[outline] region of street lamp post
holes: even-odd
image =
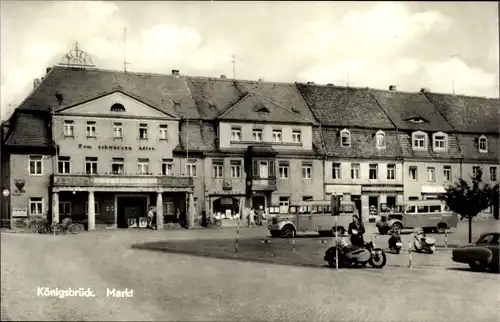
[[[10,220],[10,216],[8,216],[9,211],[8,213],[7,197],[8,198],[10,194],[10,192],[8,189],[4,189],[2,192],[3,200],[2,205],[3,203],[3,211],[2,211],[4,214],[2,220],[2,228],[4,225],[4,220],[8,219],[7,228],[11,228],[10,224]]]

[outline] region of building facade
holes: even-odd
[[[307,200],[327,200],[334,194],[354,202],[363,217],[367,218],[370,209],[396,205],[412,199],[433,199],[458,178],[467,178],[479,167],[483,168],[485,182],[498,183],[499,160],[498,99],[492,99],[436,94],[425,91],[418,93],[399,92],[393,85],[389,91],[309,84],[277,83],[183,76],[175,69],[170,76],[54,66],[2,127],[2,186],[13,193],[3,201],[2,217],[6,220],[36,216],[57,220],[67,217],[88,222],[88,230],[101,227],[118,228],[142,225],[149,207],[156,208],[159,225],[185,218],[193,228],[203,215],[220,215],[226,218],[241,218],[244,208],[287,211],[288,205]]]

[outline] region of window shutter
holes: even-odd
[[[253,177],[257,176],[258,172],[258,162],[257,160],[253,160],[253,166],[252,177]]]
[[[276,176],[275,175],[275,161],[270,161],[270,170],[269,168],[270,174],[268,174],[272,177]]]

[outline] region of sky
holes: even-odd
[[[494,2],[287,2],[180,1],[176,2],[130,1],[123,2],[45,1],[2,1],[0,10],[1,114],[2,120],[8,117],[33,88],[33,80],[44,76],[46,68],[60,62],[62,57],[78,43],[80,48],[90,55],[97,68],[122,70],[126,59],[128,71],[159,73],[170,73],[173,68],[185,75],[218,77],[223,74],[233,78],[232,54],[236,55],[235,72],[236,78],[241,79],[287,82],[314,82],[318,84],[332,83],[339,86],[366,87],[386,89],[393,84],[401,91],[418,91],[424,87],[434,92],[459,94],[492,97],[499,97],[499,49],[498,4]]]

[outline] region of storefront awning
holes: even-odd
[[[446,191],[444,187],[442,186],[425,186],[425,185],[421,187],[421,193],[424,194],[434,194],[445,193]]]
[[[331,194],[344,194],[361,195],[361,185],[342,185],[328,184],[330,185],[326,185],[326,193]]]

